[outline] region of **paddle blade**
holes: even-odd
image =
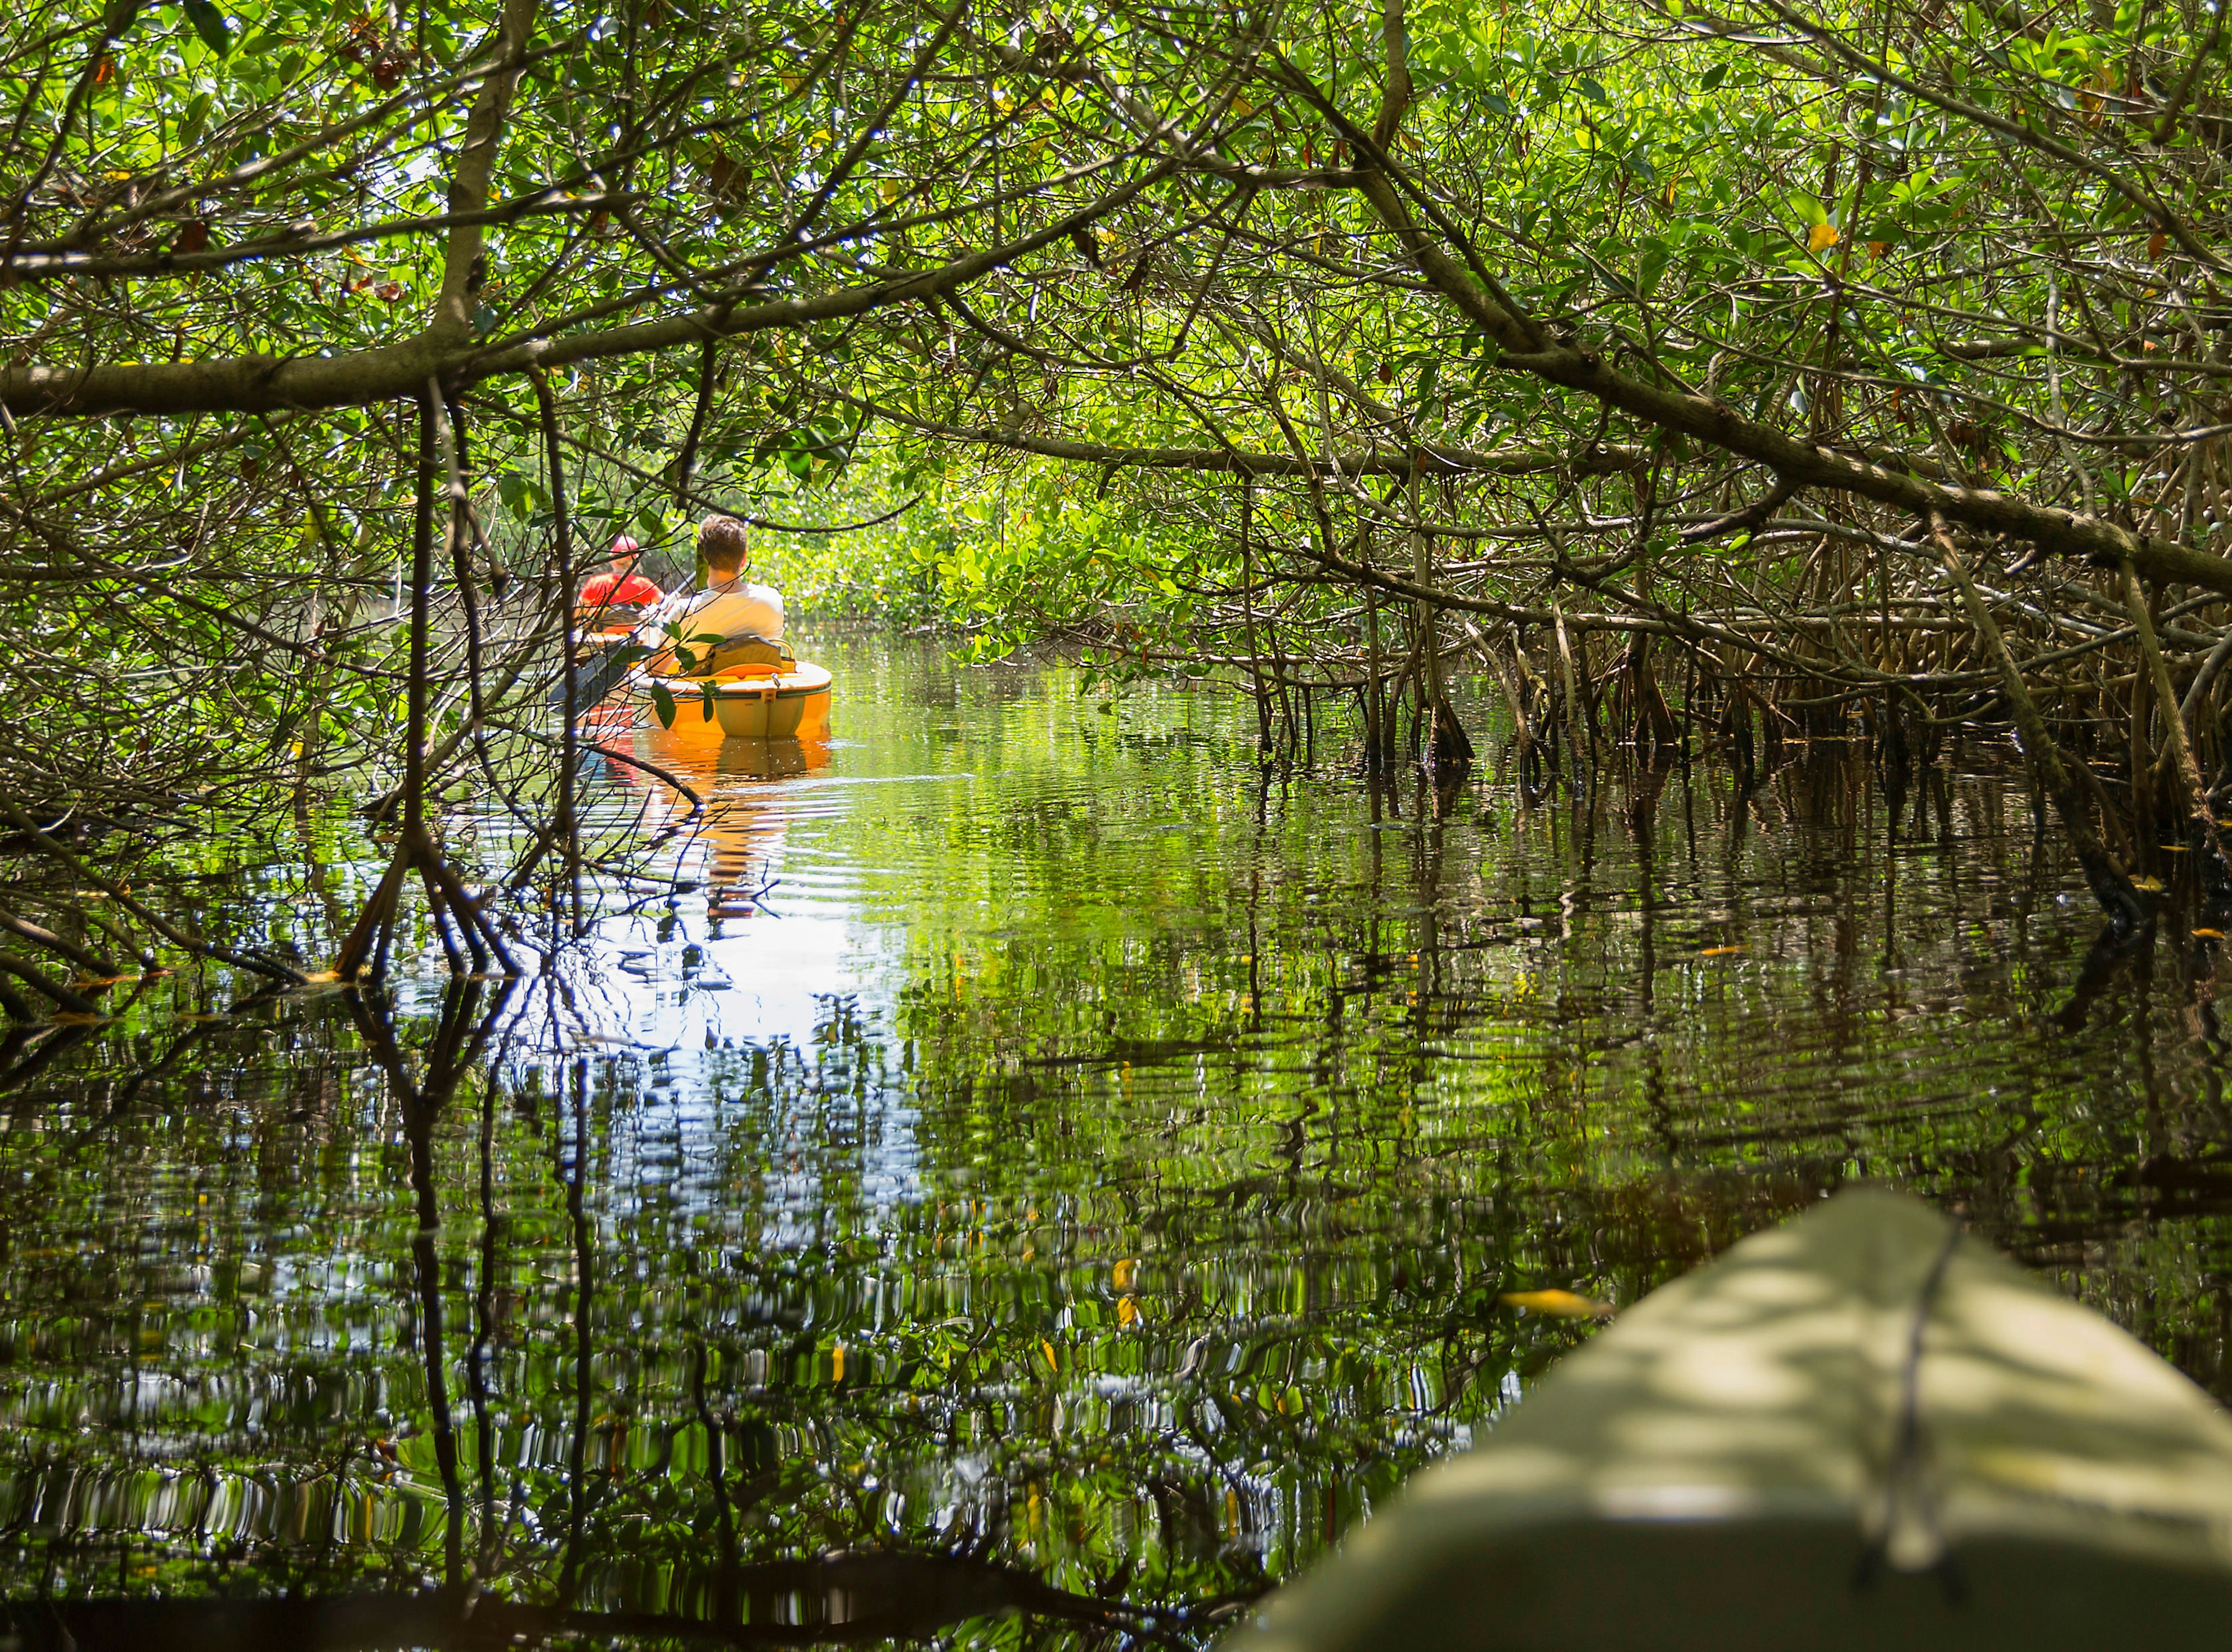
[[[575,703],[578,710],[585,710],[597,704],[618,686],[634,665],[648,657],[652,651],[638,643],[617,646],[577,668],[575,678]],[[552,690],[551,703],[554,708],[562,710],[565,703],[565,687],[562,680]]]

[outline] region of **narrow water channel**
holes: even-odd
[[[2115,954],[2020,782],[1983,751],[1892,786],[1855,750],[1819,747],[1745,789],[1722,765],[1612,774],[1579,803],[1485,775],[1439,820],[1407,789],[1376,820],[1342,741],[1328,733],[1308,770],[1264,766],[1244,703],[1170,682],[1101,696],[1060,666],[958,669],[929,645],[828,637],[809,649],[839,674],[833,739],[766,748],[612,728],[598,737],[685,777],[707,801],[699,818],[640,770],[605,763],[606,821],[659,833],[680,894],[643,884],[577,965],[511,991],[408,977],[390,1015],[334,991],[230,1008],[185,979],[121,1022],[10,1055],[0,1105],[0,1558],[19,1636],[308,1645],[370,1623],[400,1641],[718,1632],[714,1640],[1198,1646],[1254,1591],[1311,1558],[1427,1461],[1465,1444],[1586,1329],[1502,1305],[1502,1293],[1558,1286],[1618,1305],[1852,1178],[1915,1188],[2226,1393],[2232,1143],[2216,999],[2224,943],[2173,923],[2151,945]],[[265,881],[281,918],[316,905],[276,864]]]

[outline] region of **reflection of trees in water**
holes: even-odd
[[[88,1296],[110,1323],[88,1345],[16,1351],[18,1373],[62,1354],[76,1392],[9,1383],[16,1438],[3,1493],[20,1579],[44,1568],[64,1593],[302,1590],[330,1603],[81,1603],[42,1617],[32,1634],[58,1643],[315,1644],[321,1636],[383,1645],[548,1634],[667,1636],[701,1620],[759,1623],[743,1641],[796,1639],[783,1622],[840,1624],[826,1639],[871,1639],[1021,1609],[1049,1627],[1108,1629],[1152,1641],[1197,1638],[1230,1584],[1216,1564],[1144,1581],[1138,1561],[1074,1547],[1048,1528],[1045,1462],[1014,1517],[1008,1468],[950,1470],[1005,1427],[1010,1379],[1042,1344],[1035,1318],[1020,1339],[999,1323],[893,1324],[899,1286],[864,1233],[859,1170],[819,1144],[865,1140],[886,1079],[865,1022],[840,1002],[821,1025],[825,1047],[753,1051],[728,1066],[737,1092],[724,1137],[645,1141],[635,1062],[522,1063],[515,1053],[538,1043],[532,992],[490,995],[461,985],[432,1017],[395,1022],[353,1002],[354,1044],[325,1026],[326,1053],[396,1152],[385,1211],[347,1199],[320,1224],[335,1239],[367,1217],[380,1242],[327,1260],[373,1288],[352,1301],[329,1273],[300,1301],[236,1310],[216,1340],[133,1320],[133,1282],[106,1277]],[[771,1208],[785,1172],[820,1155],[811,1212]],[[711,1187],[730,1189],[728,1244],[700,1247]],[[461,1629],[458,1590],[474,1578],[532,1604],[486,1602]],[[753,1240],[801,1219],[813,1225],[779,1252]],[[701,1149],[717,1156],[694,1180],[676,1181],[675,1161]]]
[[[2082,1267],[2085,1289],[2222,1390],[2209,1285],[2232,1197],[2232,1142],[2213,1045],[2216,945],[2203,940],[2153,956],[2112,947],[2080,969],[2085,933],[2052,917],[2064,869],[2040,854],[2021,796],[1989,757],[1877,768],[1859,752],[1826,748],[1741,776],[1639,766],[1570,803],[1529,807],[1522,791],[1456,857],[1444,810],[1420,794],[1396,799],[1352,856],[1357,834],[1270,792],[1266,829],[1225,884],[1188,891],[1189,859],[1119,861],[1137,894],[1090,930],[1048,919],[1035,944],[963,957],[949,934],[918,930],[898,1029],[919,1052],[920,1137],[950,1163],[985,1142],[1022,1142],[1043,1165],[1074,1164],[1080,1196],[1107,1220],[1129,1199],[1148,1202],[1191,1248],[1221,1230],[1236,1251],[1308,1243],[1275,1224],[1252,1235],[1231,1220],[1236,1200],[1285,1183],[1297,1203],[1331,1195],[1391,1241],[1455,1222],[1485,1184],[1522,1203],[1532,1242],[1586,1237],[1577,1260],[1629,1295],[1742,1228],[1851,1176],[1891,1176],[1963,1201],[1994,1240],[2041,1266]],[[1035,839],[1011,813],[1005,841],[1034,847],[1025,894],[1090,886],[1111,855],[1101,832],[1054,820]],[[2157,1266],[2104,1271],[2102,1246],[2157,1215],[2204,1224],[2176,1252],[2181,1289],[2167,1300],[2148,1290]],[[2054,1015],[2092,1034],[2080,1048],[2047,1030]],[[1202,908],[1215,907],[1227,944],[1203,938]],[[2032,1201],[2040,1176],[2053,1186],[2050,1215]],[[1051,1001],[1029,982],[1063,982]]]
[[[2209,1064],[2207,949],[2080,958],[2019,928],[2040,884],[2021,835],[1989,837],[2002,794],[1976,778],[1911,779],[1896,852],[1871,859],[1890,801],[1820,764],[1729,785],[1676,772],[1496,821],[1493,862],[1415,794],[1376,832],[1327,842],[1321,820],[1250,793],[1236,871],[1174,840],[1166,860],[1124,859],[1110,830],[1067,809],[968,826],[1010,878],[1015,920],[989,940],[919,926],[895,1021],[837,995],[811,1040],[703,1053],[565,1052],[563,983],[472,988],[394,1017],[299,999],[130,1044],[92,1042],[1,1091],[21,1122],[1,1143],[0,1519],[15,1590],[111,1597],[42,1620],[76,1639],[308,1644],[302,1614],[369,1611],[423,1639],[676,1632],[676,1619],[760,1624],[748,1636],[875,1638],[1012,1609],[1048,1644],[1117,1632],[1203,1642],[1210,1618],[1320,1545],[1415,1464],[1458,1441],[1579,1333],[1497,1308],[1504,1289],[1579,1284],[1623,1300],[1847,1175],[1886,1169],[1967,1201],[1975,1225],[2046,1261],[2090,1255],[2142,1213],[2189,1223],[2090,1287],[2208,1377],[2213,1240],[2229,1199]],[[1937,1099],[1927,1061],[1956,1048],[1975,1072],[2033,1073],[2034,1092],[1989,1108]],[[2150,1039],[2156,1083],[2146,1116],[2066,1073]],[[271,1595],[375,1592],[354,1606],[166,1604],[154,1623],[112,1603],[120,1593]],[[1091,922],[1027,903],[1121,872],[1139,908]],[[1700,957],[1720,943],[1813,961],[1779,974]],[[469,1634],[451,1629],[466,1578],[490,1590]],[[1840,1090],[1814,1085],[1821,1060],[1875,1064]],[[2073,1030],[2041,1037],[2035,1018],[2068,1007]]]

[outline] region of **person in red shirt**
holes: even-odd
[[[577,599],[577,612],[583,623],[600,627],[620,627],[632,623],[637,615],[628,611],[646,609],[661,603],[665,593],[652,582],[633,570],[640,551],[636,539],[624,534],[615,538],[609,550],[609,569],[587,580]]]

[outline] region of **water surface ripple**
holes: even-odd
[[[698,822],[640,772],[608,765],[607,818],[677,828],[669,858],[691,887],[607,923],[580,964],[510,994],[411,978],[391,1020],[331,992],[229,1011],[190,983],[9,1081],[0,1174],[0,1529],[20,1634],[308,1645],[368,1619],[426,1642],[460,1638],[469,1590],[483,1636],[594,1641],[728,1623],[728,1638],[1204,1644],[1241,1602],[1371,1512],[1414,1467],[1474,1438],[1583,1331],[1499,1306],[1500,1292],[1559,1286],[1621,1303],[1849,1179],[1887,1179],[1942,1202],[2224,1393],[2231,1184],[2216,943],[2184,935],[2116,955],[2018,782],[1987,752],[1892,786],[1856,751],[1824,747],[1745,787],[1720,767],[1618,772],[1578,803],[1485,774],[1438,820],[1407,787],[1377,820],[1337,734],[1306,772],[1262,763],[1249,706],[1172,682],[1100,698],[1058,666],[959,670],[925,646],[834,638],[838,737],[813,751],[722,750],[652,729],[601,736],[692,776],[710,806]]]

